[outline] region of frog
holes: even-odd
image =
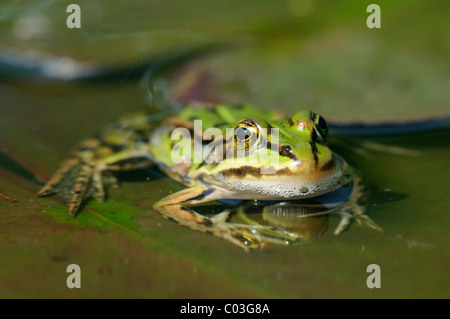
[[[228,241],[248,251],[263,248],[270,244],[290,245],[300,237],[277,224],[237,223],[230,221],[231,210],[225,210],[210,217],[195,211],[195,205],[217,201],[236,200],[241,201],[268,202],[285,207],[291,203],[325,196],[345,187],[351,190],[348,197],[331,210],[341,215],[341,220],[335,232],[338,236],[346,229],[353,218],[377,230],[382,231],[366,214],[359,202],[363,195],[361,179],[350,164],[327,145],[328,127],[326,120],[320,115],[308,110],[299,110],[287,119],[276,112],[265,112],[252,105],[246,104],[233,105],[221,104],[212,105],[195,104],[185,106],[178,114],[157,120],[149,113],[139,112],[123,116],[117,122],[106,127],[95,136],[84,140],[77,144],[50,179],[38,192],[39,196],[58,195],[67,201],[69,215],[75,217],[89,199],[94,198],[104,203],[108,187],[119,187],[117,172],[140,169],[154,165],[172,179],[186,187],[161,199],[154,204],[153,209],[169,220],[196,231],[208,233]],[[215,133],[208,133],[208,128],[213,128]]]

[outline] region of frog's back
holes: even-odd
[[[195,120],[201,120],[203,129],[206,129],[211,127],[215,127],[219,128],[226,127],[234,128],[237,123],[242,119],[251,117],[254,118],[262,118],[269,121],[278,119],[278,116],[272,112],[267,112],[265,113],[250,105],[224,105],[220,104],[212,107],[186,107],[178,114],[176,118],[185,120],[191,122]]]

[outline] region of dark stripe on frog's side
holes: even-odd
[[[310,118],[313,124],[314,125],[312,130],[311,131],[311,139],[312,143],[314,143],[318,142],[318,138],[315,125],[317,117],[316,113],[310,112]]]
[[[310,144],[312,152],[314,157],[315,165],[317,168],[319,160],[318,155],[318,150],[316,146],[316,143],[313,141],[311,141]]]
[[[315,131],[315,127],[311,132],[311,141],[315,143],[318,141],[316,129]]]
[[[326,144],[325,140],[327,133],[328,132],[321,131],[323,132],[318,131],[318,127],[327,127],[327,125],[323,117],[312,112],[310,112],[310,116],[311,120],[313,123],[313,128],[311,131],[311,140],[316,143],[318,143],[322,145]]]
[[[296,122],[295,124],[292,118],[289,118],[288,123],[289,121],[290,126],[295,126],[296,124]]]
[[[315,113],[310,111],[310,119],[311,119],[314,124],[317,116],[317,114]]]

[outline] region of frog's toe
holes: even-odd
[[[90,198],[95,198],[98,202],[103,203],[106,198],[106,190],[110,187],[119,187],[117,179],[110,171],[103,170],[103,166],[95,166],[87,164],[82,166],[81,170],[80,170],[70,191],[71,195],[68,200],[69,204],[69,214],[74,217],[84,202]]]
[[[342,212],[338,215],[340,215],[341,219],[339,223],[334,232],[334,235],[338,236],[339,235],[343,232],[349,227],[352,217],[352,215],[346,212]]]
[[[67,204],[69,208],[69,215],[73,217],[77,214],[84,202],[88,199],[92,197],[96,198],[100,202],[104,202],[106,195],[105,187],[117,184],[116,178],[112,175],[104,174],[102,167],[87,163],[80,163],[77,165],[71,166],[70,169],[61,173],[57,173],[38,193],[39,196],[47,196],[53,194],[60,196]]]
[[[102,174],[102,180],[103,184],[109,186],[107,187],[115,188],[119,188],[119,183],[117,177],[113,175],[114,174],[110,171],[103,171]]]
[[[270,244],[272,244],[284,246],[288,246],[292,244],[294,242],[287,239],[283,239],[276,237],[258,234],[257,233],[255,234],[249,235],[245,235],[244,238],[244,244],[250,248],[255,249],[263,249],[269,245]]]
[[[66,177],[80,162],[79,158],[71,158],[66,160],[63,164],[56,172],[51,178],[37,193],[38,196],[48,196],[53,194],[57,188]]]
[[[99,172],[98,170],[93,173],[92,178],[92,185],[94,189],[94,197],[102,204],[105,200],[105,191],[102,179],[102,175],[100,170]]]
[[[96,180],[95,176],[98,176],[97,179],[100,179],[100,185],[101,183],[101,176],[96,174],[99,174],[100,172],[94,170],[94,168],[90,165],[87,164],[82,166],[79,174],[77,175],[72,191],[73,194],[70,200],[69,207],[69,212],[70,216],[75,216],[79,209],[81,205],[86,193],[89,188],[91,180]],[[99,186],[94,181],[92,184],[94,189]],[[102,193],[104,188],[101,185]],[[97,194],[99,190],[97,188],[96,193]]]
[[[38,196],[43,197],[48,196],[52,194],[53,194],[53,192],[51,188],[46,185],[44,187],[40,189],[37,193]]]
[[[376,224],[373,220],[369,218],[370,217],[364,214],[357,217],[356,219],[361,222],[373,229],[379,232],[384,232],[383,228]]]
[[[265,248],[269,244],[273,244],[286,246],[291,244],[297,240],[287,236],[276,228],[268,225],[256,225],[238,224],[228,223],[224,221],[214,223],[214,225],[233,240],[227,239],[242,247],[246,250],[261,249]],[[213,217],[219,216],[217,214]],[[220,215],[226,212],[219,214]]]
[[[346,212],[340,212],[339,214],[341,218],[339,224],[336,228],[334,232],[334,235],[339,235],[345,231],[349,226],[353,219],[359,223],[362,223],[379,232],[383,232],[383,229],[373,221],[370,217],[363,213],[359,212],[351,214]]]

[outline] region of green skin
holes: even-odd
[[[326,144],[327,127],[323,117],[309,111],[299,111],[287,120],[280,119],[273,113],[262,113],[250,105],[238,106],[218,105],[212,108],[200,107],[187,107],[175,117],[170,117],[157,125],[145,114],[134,114],[124,117],[117,123],[104,129],[97,138],[88,139],[80,143],[37,195],[44,196],[55,193],[67,200],[70,216],[75,216],[83,202],[91,196],[104,202],[106,186],[117,186],[117,181],[111,172],[136,169],[155,164],[172,178],[184,184],[187,188],[161,199],[153,207],[164,216],[194,230],[211,233],[227,240],[245,249],[260,248],[268,243],[285,244],[295,241],[295,235],[275,226],[236,224],[227,222],[230,212],[224,212],[209,218],[187,207],[200,203],[223,199],[266,200],[293,200],[317,197],[352,182],[354,186],[351,197],[339,207],[342,219],[335,233],[340,233],[346,228],[351,217],[363,221],[373,228],[380,230],[365,214],[363,210],[357,203],[361,195],[358,179],[343,159],[331,151]],[[214,141],[205,136],[207,128],[219,128],[223,138],[215,137]],[[190,138],[174,139],[174,129],[182,129],[190,134]],[[203,152],[203,158],[194,158],[196,142]],[[194,120],[202,120],[202,128],[194,127]],[[173,156],[175,149],[181,161],[176,162]],[[233,128],[232,133],[227,135],[226,128]]]

